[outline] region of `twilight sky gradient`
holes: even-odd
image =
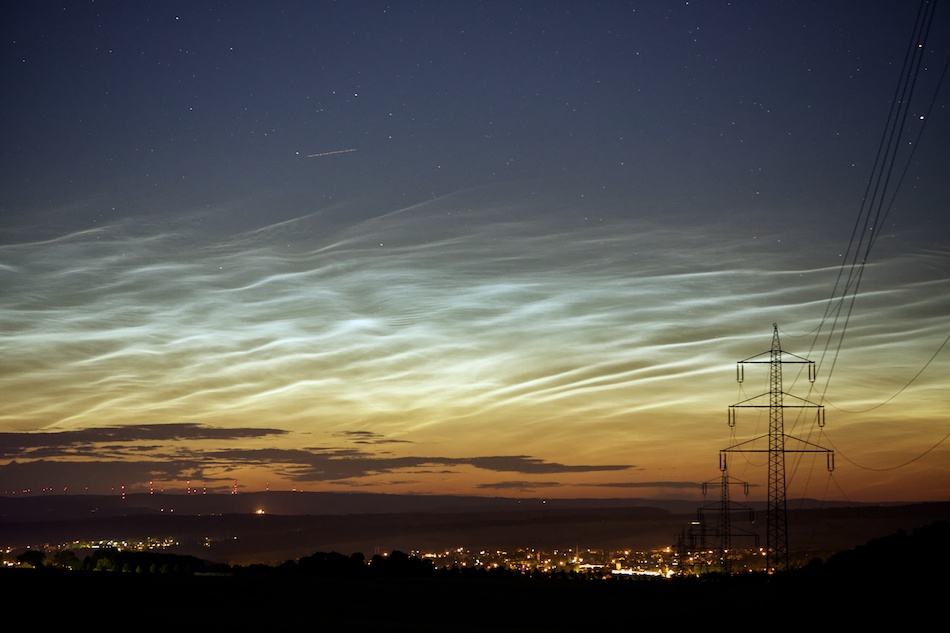
[[[920,7],[914,1],[693,1],[685,2],[8,2],[0,10],[2,104],[0,158],[0,493],[160,489],[280,489],[564,497],[702,497],[699,484],[719,477],[719,450],[768,432],[768,414],[744,410],[730,430],[726,407],[768,390],[767,367],[754,365],[737,385],[735,362],[768,351],[776,322],[784,349],[819,363],[814,386],[786,368],[785,391],[826,405],[826,427],[787,411],[786,432],[835,450],[837,468],[829,476],[823,459],[788,457],[788,494],[851,501],[950,499],[950,343],[950,158],[950,80],[942,81],[950,51],[950,9],[937,5],[889,175],[883,208],[865,227],[860,220]],[[765,498],[765,455],[730,458],[730,476],[752,483],[752,498]],[[835,282],[850,271],[854,231],[868,257],[855,293]]]

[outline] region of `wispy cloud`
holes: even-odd
[[[768,348],[772,322],[779,322],[786,346],[837,368],[824,396],[844,409],[867,406],[885,389],[880,371],[869,375],[870,359],[885,357],[893,375],[912,375],[944,338],[950,283],[947,252],[882,252],[869,266],[841,353],[814,338],[839,267],[830,247],[818,238],[792,243],[739,218],[713,226],[686,212],[675,222],[658,212],[612,214],[604,203],[512,198],[481,189],[394,211],[335,208],[248,230],[229,230],[226,215],[119,222],[38,242],[1,245],[0,386],[6,395],[0,425],[18,431],[0,437],[4,459],[55,458],[54,441],[85,458],[81,444],[111,442],[114,456],[131,454],[121,444],[201,442],[242,443],[244,463],[279,470],[291,481],[327,481],[426,466],[545,474],[614,469],[632,461],[649,470],[661,467],[660,446],[687,452],[693,464],[704,445],[714,470],[716,450],[729,441],[719,413],[736,399],[733,363]],[[397,451],[387,455],[307,452],[291,470],[287,458],[316,437],[337,438],[351,445]],[[914,384],[914,411],[925,420],[946,405],[931,376]]]

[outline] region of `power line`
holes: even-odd
[[[889,398],[878,404],[869,408],[861,410],[850,410],[841,408],[834,405],[825,398],[824,401],[837,410],[846,413],[865,413],[881,407],[888,403],[899,395],[911,385],[927,368],[950,341],[950,334],[931,357],[917,373],[903,386],[894,394]]]
[[[858,468],[869,471],[880,472],[895,470],[905,467],[921,459],[934,450],[950,438],[950,432],[943,437],[926,450],[914,457],[900,464],[893,466],[880,468],[876,468],[864,466],[847,457],[838,448],[834,448],[835,452],[843,458],[849,463]],[[828,443],[835,447],[829,438]]]
[[[918,143],[911,143],[911,152],[892,191],[890,182],[896,166],[899,151],[903,145],[901,135],[910,114],[910,106],[925,53],[937,0],[922,0],[917,16],[909,45],[873,166],[850,238],[846,254],[821,321],[812,348],[818,343],[822,330],[830,318],[831,326],[818,364],[823,364],[826,356],[830,356],[831,368],[824,372],[826,393],[830,383],[854,307],[862,277],[873,246],[876,242],[883,224],[890,212]],[[939,84],[928,109],[928,114],[932,110]],[[839,327],[839,320],[842,321],[835,345],[836,331]],[[947,67],[940,79],[941,84]]]

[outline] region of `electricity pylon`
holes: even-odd
[[[721,453],[721,476],[718,481],[720,488],[720,497],[719,502],[698,508],[698,515],[699,523],[705,527],[701,533],[702,537],[701,548],[706,549],[705,535],[707,534],[705,515],[707,511],[716,511],[719,516],[717,528],[713,531],[718,533],[718,558],[720,562],[722,572],[727,574],[731,572],[730,558],[732,547],[732,536],[750,536],[754,538],[758,547],[758,536],[745,530],[734,531],[732,524],[732,515],[738,510],[748,513],[748,521],[754,521],[754,512],[750,507],[732,502],[730,498],[730,484],[742,484],[747,497],[749,493],[749,483],[731,478],[728,474],[724,457]],[[702,484],[702,492],[705,497],[708,485],[716,481],[712,480]]]
[[[834,452],[807,441],[787,435],[784,431],[784,409],[791,408],[803,409],[812,408],[816,410],[818,427],[824,427],[824,406],[784,393],[782,385],[782,365],[788,363],[807,364],[809,382],[815,382],[816,373],[814,362],[783,351],[780,344],[777,325],[773,323],[773,336],[771,349],[767,352],[737,362],[737,381],[744,382],[744,364],[770,364],[769,392],[729,406],[729,427],[735,427],[737,408],[769,408],[768,455],[768,486],[766,571],[771,573],[788,567],[788,533],[785,466],[785,454],[792,452],[825,452],[829,472],[834,470]],[[767,452],[761,449],[745,448],[763,438],[759,437],[721,450],[721,469],[726,469],[726,453],[737,452]],[[785,404],[785,397],[795,398],[800,404]],[[756,404],[752,402],[768,396],[768,404]],[[788,440],[796,441],[801,448],[789,448]],[[758,360],[767,355],[769,360]]]

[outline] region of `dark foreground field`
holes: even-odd
[[[8,619],[50,627],[92,623],[107,629],[196,630],[470,631],[632,631],[658,627],[681,629],[717,629],[722,625],[746,628],[781,624],[781,631],[799,625],[826,631],[832,627],[913,630],[944,620],[945,602],[949,585],[944,567],[950,524],[940,523],[909,534],[895,534],[806,567],[770,576],[761,575],[595,580],[579,577],[441,573],[418,576],[313,577],[266,572],[246,574],[240,566],[233,575],[189,575],[38,569],[0,569],[0,585]]]
[[[944,622],[950,583],[946,565],[950,534],[946,503],[911,506],[806,510],[790,514],[794,534],[808,536],[809,551],[838,552],[800,568],[771,576],[759,575],[595,580],[584,577],[438,573],[346,576],[287,574],[285,561],[316,552],[357,552],[377,544],[512,543],[542,541],[573,544],[583,537],[605,546],[632,542],[643,547],[668,543],[676,528],[692,517],[648,508],[567,509],[539,512],[401,513],[334,516],[176,515],[174,522],[155,514],[72,517],[10,514],[0,521],[0,533],[8,543],[55,542],[67,538],[92,538],[101,533],[130,535],[167,532],[185,540],[209,533],[209,527],[236,536],[246,551],[199,547],[179,554],[201,555],[215,574],[151,573],[57,569],[0,569],[0,596],[5,623],[45,630],[88,625],[107,630],[234,631],[262,630],[463,632],[488,631],[635,631],[674,628],[680,630],[760,627],[861,630],[925,630],[935,622]],[[247,562],[266,558],[280,567]]]
[[[7,570],[1,575],[7,612],[44,627],[94,622],[111,630],[230,630],[469,631],[630,631],[656,627],[706,629],[717,621],[758,628],[768,621],[781,622],[785,631],[791,626],[846,626],[850,629],[889,622],[909,631],[925,625],[942,611],[936,600],[945,598],[946,586],[886,581],[837,583],[803,579],[768,578],[595,581],[555,579],[315,579],[151,576],[115,573],[77,572],[43,575],[25,570]]]

